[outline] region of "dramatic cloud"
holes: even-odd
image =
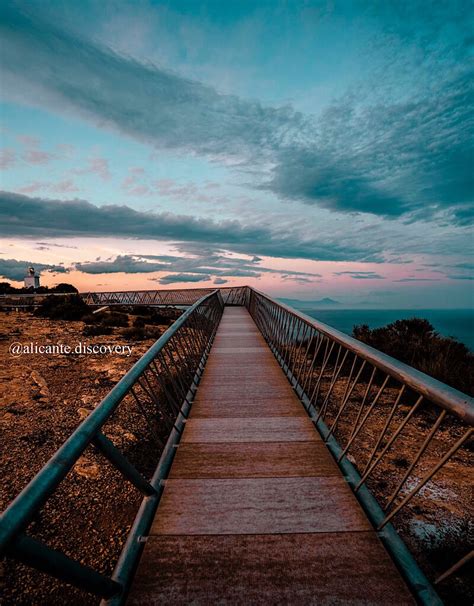
[[[169,270],[171,266],[167,263],[159,263],[149,262],[138,259],[134,256],[128,255],[119,255],[112,261],[102,261],[78,263],[74,264],[76,269],[85,273],[92,274],[117,273],[126,273],[130,274],[141,273],[153,273],[158,271]]]
[[[127,206],[107,206],[97,207],[83,200],[63,201],[36,198],[0,191],[0,234],[7,236],[39,237],[90,236],[129,237],[184,242],[197,242],[241,253],[287,258],[303,258],[315,260],[350,261],[382,261],[377,245],[371,246],[365,243],[360,248],[348,242],[341,244],[324,235],[318,238],[309,237],[294,228],[287,226],[271,228],[263,224],[245,225],[236,220],[219,222],[165,212],[157,213],[135,211]]]
[[[0,276],[9,279],[17,281],[22,281],[26,274],[29,267],[34,266],[37,271],[47,271],[53,273],[68,273],[69,269],[59,265],[52,265],[33,263],[30,261],[24,261],[12,259],[0,259]]]
[[[447,43],[439,33],[449,16],[449,11],[431,11],[430,20],[420,18],[418,22],[423,29],[417,40],[421,55],[434,56],[430,63],[424,63],[422,68],[430,75],[419,85],[413,82],[409,94],[389,95],[386,85],[378,96],[352,92],[330,107],[317,120],[298,113],[289,106],[274,108],[233,96],[220,94],[210,87],[166,71],[154,65],[139,63],[13,9],[4,2],[2,6],[2,63],[6,87],[32,99],[78,112],[101,126],[113,128],[157,147],[203,155],[259,177],[255,186],[272,191],[280,197],[344,212],[361,212],[393,217],[410,214],[412,219],[442,216],[449,222],[465,225],[472,219],[472,143],[473,139],[471,74],[468,70],[468,40],[455,30],[460,25],[453,21],[454,32]],[[400,41],[415,36],[401,18],[379,41],[379,50],[384,46],[393,47],[393,57],[386,56],[387,66],[397,65],[391,79],[416,67],[416,62],[404,64],[405,58],[397,57]],[[95,160],[85,170],[108,179],[108,167]],[[147,195],[143,189],[134,193]],[[439,44],[438,53],[431,50]],[[376,90],[378,81],[370,85]]]
[[[315,278],[319,278],[320,274],[289,270],[285,269],[279,270],[260,265],[261,258],[256,257],[250,258],[232,257],[221,252],[205,250],[200,254],[191,256],[157,255],[119,255],[112,260],[76,263],[75,269],[88,274],[124,273],[133,274],[152,273],[161,271],[174,272],[175,276],[190,275],[193,281],[197,281],[196,276],[200,275],[203,282],[215,277],[214,283],[218,284],[227,282],[226,278],[234,277],[247,278],[259,278],[263,273],[280,275],[284,281],[291,280],[303,283],[312,283]],[[168,275],[162,279],[170,280],[172,276]]]

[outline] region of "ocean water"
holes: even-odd
[[[381,327],[400,319],[405,319],[414,317],[427,319],[442,336],[453,337],[462,342],[474,352],[474,309],[446,309],[386,310],[376,309],[372,310],[358,309],[303,309],[304,313],[347,334],[351,334],[354,325],[366,324],[371,328]]]

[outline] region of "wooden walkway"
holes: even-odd
[[[227,307],[217,334],[151,530],[128,601],[129,605],[300,604],[415,604],[413,599],[287,380],[246,309]]]

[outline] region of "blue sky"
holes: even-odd
[[[472,138],[472,11],[468,2],[323,2],[299,1],[49,2],[4,2],[1,8],[1,121],[0,274],[11,281],[20,279],[26,262],[41,268],[44,284],[68,280],[84,289],[151,288],[177,286],[250,283],[273,294],[309,299],[330,296],[345,303],[397,307],[463,307],[472,305]]]

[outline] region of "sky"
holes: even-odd
[[[330,297],[346,305],[395,308],[434,307],[469,307],[473,305],[473,99],[472,76],[473,12],[470,1],[427,1],[197,0],[3,1],[0,10],[0,278],[19,287],[29,264],[41,272],[41,284],[73,283],[82,291],[250,285],[276,296],[312,300]]]

